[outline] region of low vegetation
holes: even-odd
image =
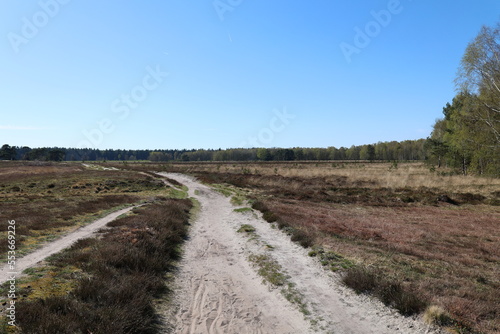
[[[205,182],[244,189],[251,200],[253,209],[261,211],[265,220],[275,225],[305,247],[311,247],[310,255],[315,256],[326,268],[342,273],[345,282],[357,290],[357,284],[371,283],[358,292],[372,294],[404,314],[425,313],[426,307],[439,307],[450,317],[451,321],[435,320],[459,333],[500,331],[498,308],[500,285],[496,268],[500,260],[498,225],[500,214],[500,180],[491,178],[442,174],[428,169],[424,164],[348,163],[260,164],[243,164],[251,173],[241,173],[241,166],[233,163],[217,165],[200,163],[169,165],[171,171],[192,173]]]
[[[0,162],[0,214],[3,220],[16,220],[16,244],[18,252],[23,253],[45,242],[94,220],[101,215],[113,210],[136,203],[149,201],[156,196],[168,194],[168,189],[162,181],[154,177],[133,172],[120,170],[89,169],[79,163],[8,162]],[[7,237],[2,237],[6,231],[0,232],[0,255],[6,252]]]
[[[498,307],[500,284],[497,267],[500,261],[498,225],[500,214],[500,179],[456,175],[447,169],[433,170],[421,163],[357,163],[335,162],[307,163],[201,163],[163,164],[131,163],[124,166],[102,163],[103,169],[88,170],[78,164],[37,164],[32,166],[16,162],[0,163],[0,190],[2,213],[8,220],[13,215],[19,225],[21,246],[26,247],[47,237],[76,227],[98,214],[125,204],[151,200],[162,195],[184,198],[188,195],[182,185],[167,186],[153,174],[141,174],[136,172],[188,172],[215,186],[239,205],[252,205],[237,210],[242,212],[258,210],[269,223],[280,229],[305,248],[328,270],[339,272],[345,283],[360,293],[370,293],[404,314],[423,313],[429,322],[448,327],[458,333],[493,332],[500,330]],[[38,272],[48,285],[64,286],[70,292],[76,287],[63,283],[58,277]],[[74,265],[62,270],[78,279],[85,269]],[[252,237],[251,227],[242,227],[240,231]],[[16,209],[20,205],[26,208],[21,217]],[[264,259],[255,258],[255,262],[265,263]],[[125,170],[108,170],[111,166]],[[66,210],[59,204],[64,201]]]
[[[172,261],[179,258],[179,246],[187,236],[187,227],[191,202],[187,200],[160,198],[152,204],[133,210],[134,214],[120,218],[109,224],[110,228],[98,238],[80,240],[72,247],[50,258],[48,265],[42,269],[33,270],[33,274],[21,286],[21,295],[16,304],[19,329],[24,333],[48,334],[57,333],[159,333],[161,328],[158,315],[155,309],[155,300],[163,296],[169,291],[165,274],[172,270]]]
[[[374,295],[382,301],[385,305],[393,307],[399,311],[402,315],[411,315],[423,312],[428,303],[415,293],[404,288],[400,282],[387,280],[382,272],[378,272],[362,266],[357,266],[346,271],[342,279],[345,284],[353,289],[358,293],[369,293]]]
[[[117,209],[134,204],[144,203],[148,205],[133,210],[132,215],[122,217],[109,224],[110,228],[103,231],[98,238],[80,240],[73,247],[51,257],[43,266],[26,270],[29,275],[17,281],[16,319],[17,329],[7,325],[4,317],[1,321],[0,332],[11,333],[154,333],[159,331],[159,319],[154,306],[156,301],[168,292],[166,276],[172,269],[172,262],[179,256],[179,245],[186,238],[188,213],[192,205],[187,198],[186,187],[174,180],[166,180],[153,173],[140,173],[96,164],[2,161],[0,165],[0,214],[4,220],[16,220],[16,252],[21,255],[59,236],[73,231],[79,227]],[[0,255],[6,252],[7,237],[0,232]],[[1,294],[4,305],[7,294],[4,287]]]
[[[325,251],[322,246],[313,246],[311,251],[309,252],[309,256],[313,257],[317,257],[320,262],[324,267],[328,268],[333,271],[337,271],[354,267],[355,264],[350,260],[341,255],[336,253],[332,251]]]
[[[244,224],[236,231],[241,233],[243,232],[248,233],[253,233],[257,230],[253,226],[248,224]]]
[[[247,207],[244,207],[240,208],[234,209],[235,212],[243,213],[247,212],[251,212],[253,211],[252,208]]]
[[[300,292],[296,289],[294,284],[290,281],[283,268],[274,260],[269,256],[265,254],[253,254],[249,256],[249,261],[256,266],[258,274],[263,278],[264,282],[270,283],[272,287],[278,288],[288,301],[297,305],[302,313],[306,316],[310,315],[310,312],[307,307]]]

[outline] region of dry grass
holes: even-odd
[[[453,320],[451,319],[449,314],[442,308],[438,306],[432,305],[427,308],[425,312],[423,317],[425,322],[429,323],[427,324],[432,324],[440,326],[447,326],[452,324]]]
[[[498,264],[500,260],[498,225],[500,212],[499,208],[473,207],[436,207],[416,206],[388,208],[378,207],[363,207],[356,205],[333,205],[325,203],[314,203],[272,200],[267,202],[272,211],[290,226],[301,229],[315,238],[316,242],[358,262],[383,270],[386,274],[404,283],[407,289],[414,291],[425,299],[444,307],[471,327],[477,326],[482,329],[498,328],[498,306],[500,284],[498,277]]]
[[[343,162],[334,161],[332,162],[287,162],[277,163],[273,162],[263,163],[195,163],[160,164],[152,165],[158,170],[166,170],[181,172],[201,172],[262,175],[270,176],[278,175],[303,179],[319,178],[326,179],[344,177],[352,184],[360,183],[370,188],[417,188],[421,187],[434,188],[443,191],[481,194],[485,196],[491,196],[491,193],[500,191],[500,179],[456,175],[450,170],[444,168],[431,172],[428,166],[421,162],[409,163],[399,163],[396,168],[393,163]],[[142,164],[142,168],[149,168],[146,164]],[[133,165],[129,168],[139,168]]]

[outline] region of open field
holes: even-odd
[[[16,246],[19,253],[23,254],[45,242],[52,240],[62,234],[67,233],[106,213],[134,203],[139,203],[147,201],[158,195],[165,195],[169,191],[163,182],[150,176],[128,171],[105,170],[98,168],[86,167],[79,163],[52,163],[4,161],[0,163],[0,216],[4,221],[11,220],[16,220]],[[0,233],[0,255],[6,252],[7,239],[5,230]]]
[[[169,291],[167,274],[172,271],[173,262],[179,258],[180,245],[186,237],[191,201],[186,199],[186,193],[178,182],[143,173],[78,163],[7,162],[0,162],[0,215],[3,221],[15,220],[16,270],[21,270],[21,263],[36,254],[30,252],[43,246],[60,248],[68,246],[70,237],[85,234],[90,223],[112,211],[115,217],[126,210],[118,210],[132,205],[145,204],[126,216],[120,216],[97,234],[97,238],[81,239],[72,246],[36,265],[31,261],[25,276],[16,275],[16,327],[8,325],[5,310],[9,303],[9,284],[3,284],[0,291],[0,333],[124,333],[128,332],[147,333],[158,332],[162,324],[155,304]],[[4,262],[7,258],[7,227],[0,233],[1,255]]]
[[[151,171],[151,170],[187,173],[195,173],[206,172],[220,174],[242,174],[293,177],[304,179],[322,178],[335,179],[344,178],[346,186],[355,186],[360,185],[367,188],[431,188],[445,192],[470,193],[479,194],[492,198],[497,198],[500,190],[500,178],[465,176],[455,173],[452,169],[440,168],[433,168],[419,162],[412,162],[408,163],[398,162],[338,161],[254,162],[190,162],[154,163],[147,161],[126,164],[115,162],[99,163],[100,166],[134,170]]]
[[[415,188],[422,187],[439,189],[448,192],[471,192],[490,196],[492,192],[500,192],[500,179],[462,176],[454,174],[451,169],[434,169],[434,172],[429,172],[431,168],[422,163],[402,163],[380,162],[373,163],[367,162],[332,161],[330,162],[294,162],[224,163],[183,163],[167,164],[169,169],[187,172],[208,172],[240,174],[277,175],[288,177],[296,177],[304,179],[323,178],[327,179],[332,178],[343,178],[347,181],[344,185],[354,186],[359,185],[369,188],[401,188],[408,187]]]
[[[500,180],[476,177],[450,176],[440,172],[430,172],[428,168],[420,164],[335,164],[330,163],[314,164],[280,164],[192,163],[188,164],[152,165],[140,164],[130,167],[192,173],[205,182],[213,184],[225,184],[248,190],[246,194],[255,199],[254,207],[262,211],[265,218],[291,235],[292,239],[312,249],[311,256],[318,256],[327,269],[353,274],[359,280],[372,280],[366,286],[358,287],[359,291],[370,291],[404,313],[425,312],[426,307],[437,306],[443,311],[437,316],[427,309],[427,316],[444,326],[459,332],[475,332],[494,333],[500,330],[499,314],[500,286],[499,276],[500,248]],[[385,287],[385,292],[377,293],[377,285]],[[406,305],[400,300],[411,300]],[[353,262],[355,269],[348,269]]]
[[[178,256],[178,246],[187,235],[186,224],[190,205],[185,186],[167,175],[161,178],[152,172],[178,172],[192,174],[232,200],[237,215],[253,215],[257,209],[269,224],[265,229],[256,220],[245,226],[246,218],[230,233],[207,231],[201,226],[196,229],[198,234],[210,237],[209,244],[222,235],[231,236],[231,242],[239,246],[246,235],[260,253],[264,241],[265,254],[250,258],[259,272],[265,267],[267,281],[273,282],[282,268],[291,275],[284,280],[278,280],[276,286],[296,286],[298,290],[285,291],[284,296],[295,303],[312,323],[321,310],[314,306],[321,293],[311,291],[302,269],[291,264],[306,261],[295,251],[272,251],[278,239],[269,235],[279,230],[289,235],[291,240],[306,248],[309,256],[360,294],[372,295],[404,315],[419,315],[456,333],[495,333],[499,331],[500,265],[500,181],[496,179],[450,175],[449,171],[431,171],[422,164],[357,163],[192,163],[166,164],[145,163],[57,163],[1,162],[0,167],[0,207],[2,220],[15,220],[18,251],[22,254],[75,229],[110,211],[133,204],[150,203],[129,216],[112,223],[98,238],[79,242],[69,249],[50,258],[44,266],[29,270],[30,276],[20,282],[19,322],[35,326],[22,328],[25,333],[49,333],[55,325],[63,331],[112,331],[119,333],[135,328],[136,332],[159,332],[160,324],[155,304],[165,291],[165,273],[170,271],[171,261]],[[189,180],[197,197],[206,200],[204,211],[210,226],[222,208],[228,218],[233,210],[220,199],[210,204],[214,194]],[[261,291],[263,299],[270,298],[256,281],[247,279],[242,287],[225,301],[229,306],[246,297],[241,291]],[[228,260],[228,272],[234,271],[235,265],[251,268],[236,250]],[[199,255],[195,254],[183,264],[187,271],[207,275],[196,263]],[[115,321],[133,310],[124,303],[131,301],[144,323],[135,318],[128,322]],[[209,300],[197,300],[206,312],[206,320],[215,331]],[[342,319],[332,320],[324,314],[318,324],[341,326]],[[150,282],[138,295],[130,289],[143,279]],[[216,288],[235,277],[213,276]],[[231,326],[246,323],[243,317],[231,319]],[[212,259],[216,271],[223,257]],[[377,312],[370,303],[363,312]],[[347,306],[338,305],[337,313],[342,314]],[[82,316],[98,320],[94,323],[85,322]],[[393,319],[392,326],[396,328],[403,323]],[[283,241],[279,241],[280,249],[290,247]],[[6,231],[1,239],[5,253]],[[212,256],[224,254],[216,247]],[[173,238],[168,248],[163,240]],[[273,262],[272,256],[277,256],[281,263]],[[325,300],[320,305],[330,305],[331,301]],[[169,221],[170,216],[179,218],[174,222]],[[376,324],[376,316],[369,319]]]

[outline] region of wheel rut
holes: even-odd
[[[323,270],[315,260],[307,255],[307,251],[290,241],[289,237],[266,222],[261,217],[250,212],[238,213],[228,198],[186,175],[159,173],[182,183],[188,187],[189,195],[200,202],[201,209],[190,231],[190,237],[185,244],[183,258],[180,263],[175,285],[174,314],[165,314],[166,318],[175,322],[175,333],[189,334],[208,333],[295,333],[380,334],[401,333],[408,334],[439,333],[439,331],[422,323],[419,318],[406,318],[387,308],[377,301],[365,296],[359,296],[342,286],[336,276]],[[300,307],[288,301],[279,290],[264,283],[248,259],[251,254],[266,254],[282,268],[289,281],[298,292],[309,314],[299,311]],[[236,232],[244,224],[255,226],[255,238],[250,239],[243,233]]]

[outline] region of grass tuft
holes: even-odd
[[[253,226],[248,224],[244,224],[236,231],[242,233],[244,232],[247,233],[253,233],[257,230]]]
[[[287,279],[286,275],[282,273],[282,267],[275,261],[267,255],[257,255],[253,254],[249,256],[249,260],[256,266],[258,267],[258,274],[263,277],[263,279],[273,285],[278,287],[283,286],[287,283]]]
[[[294,284],[289,281],[289,277],[283,273],[283,268],[273,259],[269,256],[265,254],[258,255],[252,254],[249,259],[258,269],[258,274],[263,277],[264,281],[269,283],[275,287],[279,288],[281,292],[288,301],[298,306],[300,312],[306,316],[310,315],[310,311],[308,309],[303,296],[295,287]]]
[[[423,318],[425,322],[432,325],[445,326],[449,326],[453,325],[454,321],[453,320],[450,316],[449,313],[439,306],[434,305],[430,305],[425,311],[423,315]]]
[[[243,207],[243,208],[234,209],[235,212],[243,213],[248,212],[252,212],[252,208],[247,207]]]

